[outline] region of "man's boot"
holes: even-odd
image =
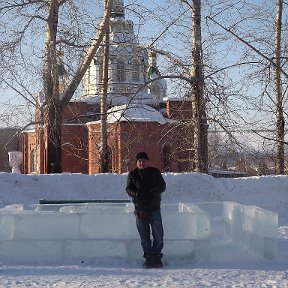
[[[162,254],[159,255],[158,253],[158,255],[154,255],[154,267],[157,268],[162,268],[163,266],[162,260],[161,260],[163,256]]]
[[[143,265],[143,267],[147,268],[151,268],[155,267],[155,263],[153,255],[149,256],[151,255],[147,256],[146,257],[145,256],[146,260]]]

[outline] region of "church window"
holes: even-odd
[[[34,148],[31,152],[30,157],[31,172],[34,173],[32,172],[36,172],[36,152]]]
[[[98,75],[99,79],[98,77],[99,84],[101,84],[103,80],[103,64],[101,61],[98,66],[98,70],[99,68],[98,73]]]
[[[163,170],[164,172],[168,172],[171,171],[171,149],[170,145],[166,145],[163,147],[162,154],[162,158]]]
[[[125,82],[126,80],[125,65],[123,61],[118,61],[117,64],[117,81],[120,82]]]
[[[137,62],[135,60],[132,64],[132,81],[137,82],[139,82],[139,66]]]
[[[89,94],[90,84],[90,66],[87,70],[86,74],[84,75],[85,79],[84,77],[85,84],[84,88],[85,90],[85,94]]]

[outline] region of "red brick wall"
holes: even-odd
[[[96,105],[88,104],[85,102],[70,102],[68,106],[65,109],[63,115],[63,123],[67,122],[72,123],[84,123],[88,121],[89,120],[86,116],[92,113],[98,112],[97,108],[98,108]]]
[[[148,154],[149,158],[150,165],[156,167],[160,170],[162,168],[161,153],[163,144],[167,142],[171,144],[171,139],[167,139],[167,137],[162,138],[167,130],[167,124],[161,124],[153,122],[136,122],[132,123],[126,122],[121,122],[121,133],[122,145],[121,154],[122,164],[125,160],[128,163],[127,168],[122,166],[121,173],[122,173],[135,167],[136,163],[135,160],[135,156],[139,151],[144,151]],[[126,168],[125,170],[122,168]]]
[[[149,155],[150,165],[158,168],[162,171],[179,172],[188,170],[187,161],[185,161],[187,155],[182,152],[179,152],[179,143],[183,144],[183,139],[178,135],[179,129],[170,124],[161,124],[154,122],[123,122],[108,125],[108,145],[111,150],[112,156],[112,172],[121,173],[125,173],[136,167],[135,155],[140,151],[145,151]],[[99,122],[92,122],[86,125],[64,125],[62,135],[62,154],[63,172],[73,172],[93,174],[100,172],[98,146],[100,142],[100,126]],[[164,165],[164,147],[168,147],[170,164],[166,168]],[[179,163],[179,155],[182,153],[183,162]],[[186,149],[182,147],[181,151]]]
[[[93,122],[95,123],[91,123],[87,124],[88,134],[88,174],[94,174],[99,173],[100,170],[99,165],[99,155],[98,150],[97,143],[100,143],[100,125],[101,124]]]
[[[168,144],[172,146],[172,137],[170,136],[163,137],[168,128],[168,124],[160,124],[153,122],[138,122],[134,123],[122,122],[121,123],[109,124],[109,128],[108,145],[112,153],[112,172],[124,173],[129,171],[135,167],[135,156],[138,151],[146,151],[150,158],[150,165],[162,169],[162,163],[161,154],[164,144]],[[100,127],[99,123],[91,123],[89,126],[89,173],[99,173],[99,160],[98,148],[96,147],[96,143],[100,143]]]
[[[125,173],[136,167],[135,156],[138,151],[145,151],[149,155],[150,165],[158,168],[162,171],[177,172],[192,171],[191,162],[193,149],[191,140],[193,128],[177,122],[162,124],[155,122],[122,122],[116,123],[108,124],[108,145],[111,152],[111,172],[120,173]],[[70,124],[64,124],[62,131],[62,172],[70,172],[94,174],[100,172],[99,163],[100,122],[93,122],[80,124],[72,124],[69,120]],[[25,169],[24,173],[31,173],[31,168],[29,163],[31,155],[31,149],[38,148],[38,157],[37,161],[39,165],[38,173],[47,173],[45,149],[47,135],[44,130],[43,134],[40,138],[40,130],[36,130],[38,137],[33,136],[23,139],[23,148],[25,160]],[[167,113],[170,118],[174,119],[181,118],[182,120],[191,118],[191,101],[169,101],[167,104]],[[64,115],[64,119],[69,119],[78,113],[80,115],[97,108],[84,103],[71,102],[65,111]]]
[[[167,101],[166,110],[167,116],[172,119],[182,119],[180,120],[187,119],[191,119],[192,117],[192,106],[191,101],[173,100],[169,100]]]
[[[70,125],[63,125],[62,132],[62,172],[83,173],[88,173],[88,155],[87,150],[88,144],[87,140],[88,134],[86,125],[76,125],[78,124],[73,125],[69,124]]]
[[[22,173],[26,174],[34,172],[33,170],[32,172],[31,161],[31,151],[35,149],[36,149],[35,134],[36,136],[35,132],[31,131],[27,132],[22,132],[19,137],[19,150],[20,152],[21,150],[23,159],[22,164]]]
[[[108,146],[110,147],[112,154],[112,172],[119,173],[125,173],[136,167],[135,154],[143,150],[149,155],[150,165],[158,168],[163,172],[179,172],[188,171],[191,163],[187,161],[189,155],[182,152],[189,150],[188,142],[184,141],[179,133],[179,127],[174,124],[161,124],[154,122],[121,122],[119,123],[109,124]],[[98,148],[96,143],[100,143],[100,123],[89,123],[88,143],[89,149],[89,165],[88,174],[100,173]],[[164,157],[165,150],[170,152],[168,159]]]

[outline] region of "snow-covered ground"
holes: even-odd
[[[164,258],[165,265],[163,269],[143,269],[140,262],[135,260],[112,260],[98,259],[94,262],[70,266],[48,266],[0,265],[0,287],[73,287],[77,288],[92,287],[231,287],[288,287],[288,176],[274,176],[228,179],[217,179],[204,174],[192,173],[179,174],[169,173],[163,174],[168,188],[163,195],[163,203],[232,201],[250,205],[255,205],[278,213],[279,217],[278,242],[278,256],[272,261],[260,259],[253,255],[245,255],[240,250],[237,259],[229,257],[236,252],[230,253],[235,247],[226,246],[222,248],[213,249],[210,262],[202,261],[183,261]],[[51,175],[26,175],[6,173],[0,173],[0,207],[12,204],[33,204],[38,203],[39,199],[88,199],[128,199],[125,189],[127,175],[110,174],[90,175],[71,174]]]

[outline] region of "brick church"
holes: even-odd
[[[145,151],[149,154],[150,165],[157,167],[163,172],[181,172],[193,170],[193,156],[191,152],[191,129],[181,123],[191,118],[191,102],[166,98],[167,85],[164,79],[158,79],[160,74],[157,65],[157,54],[153,51],[148,51],[140,46],[134,31],[133,22],[125,19],[124,0],[114,0],[110,21],[110,38],[107,92],[107,138],[109,166],[109,171],[113,173],[124,173],[135,167],[135,154],[140,151]],[[103,91],[104,44],[98,50],[83,79],[84,92],[80,99],[70,101],[64,112],[62,127],[62,172],[93,174],[100,173],[101,125],[100,116],[101,96]],[[47,173],[47,152],[45,127],[40,127],[37,123],[33,130],[22,132],[20,136],[19,148],[23,156],[22,173]],[[148,80],[151,84],[145,85]]]

